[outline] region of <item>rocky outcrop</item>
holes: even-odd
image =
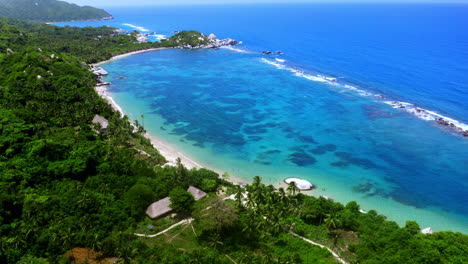
[[[199,32],[200,36],[199,35],[198,39],[202,44],[198,44],[194,45],[188,43],[183,45],[177,46],[177,48],[188,49],[209,49],[207,48],[215,49],[219,48],[223,46],[232,46],[237,45],[242,43],[238,41],[230,38],[224,39],[219,39],[213,34],[209,34],[211,35],[207,36]]]
[[[91,69],[91,70],[94,74],[99,76],[108,75],[108,72],[102,68],[100,67],[94,67],[92,68]]]
[[[150,41],[149,40],[148,36],[151,34],[145,33],[139,33],[136,37],[138,43],[142,43]]]

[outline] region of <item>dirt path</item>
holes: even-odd
[[[177,223],[162,231],[156,234],[151,235],[136,233],[134,235],[142,237],[149,237],[151,238],[156,237],[163,234],[180,225],[187,223],[191,223],[193,220],[193,218],[187,218],[189,219],[185,219]]]
[[[291,231],[290,230],[290,234],[292,234],[292,235],[302,239],[307,242],[314,245],[319,246],[319,247],[327,249],[333,256],[336,260],[343,264],[347,264],[347,262],[345,261],[337,254],[329,248],[325,246],[308,239],[297,234]]]

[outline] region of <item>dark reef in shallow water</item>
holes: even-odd
[[[332,152],[336,150],[336,146],[332,144],[327,144],[323,145],[320,145],[310,151],[312,153],[316,155],[321,155],[326,153],[327,152]]]
[[[366,159],[353,157],[351,153],[343,152],[335,152],[335,156],[336,156],[341,159],[339,160],[341,161],[331,163],[332,166],[339,167],[345,167],[349,165],[354,165],[360,167],[364,169],[368,169],[377,168],[377,165],[370,160]]]
[[[302,142],[314,144],[318,144],[314,139],[313,137],[309,136],[298,136],[299,140]]]
[[[317,160],[312,156],[304,152],[296,152],[294,153],[289,155],[288,157],[288,161],[290,161],[301,167],[308,166],[315,164]]]

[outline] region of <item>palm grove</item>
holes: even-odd
[[[103,257],[118,257],[121,262],[129,263],[335,263],[336,261],[327,250],[313,246],[294,236],[296,234],[327,245],[350,263],[468,263],[468,240],[466,235],[448,231],[427,235],[421,234],[417,223],[409,221],[403,228],[373,210],[365,214],[358,211],[360,206],[353,201],[345,205],[324,199],[303,195],[293,184],[284,189],[263,184],[260,177],[255,177],[253,183],[244,187],[233,185],[215,173],[205,169],[186,169],[180,162],[175,166],[161,166],[167,162],[142,134],[145,128],[134,129],[127,117],[121,118],[95,91],[96,78],[85,63],[97,62],[125,52],[153,47],[174,46],[174,42],[148,43],[136,43],[134,34],[117,34],[113,28],[63,28],[2,18],[0,27],[0,263],[67,263],[74,260],[66,252],[76,247],[88,248],[101,253]],[[181,245],[174,245],[172,240],[155,240],[134,236],[135,230],[148,223],[155,224],[177,220],[194,217],[193,225],[186,229],[194,234]],[[175,219],[149,220],[144,213],[149,203],[167,196],[174,200]],[[109,120],[109,134],[99,134],[90,122],[97,113]],[[188,186],[194,186],[209,193],[209,197],[195,202],[185,191]],[[224,196],[232,195],[233,200],[219,198],[215,192],[224,189]]]

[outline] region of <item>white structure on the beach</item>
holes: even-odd
[[[156,218],[164,215],[172,211],[170,198],[166,197],[152,204],[147,208],[146,213],[150,218]],[[204,192],[195,187],[191,186],[186,190],[190,193],[191,193],[195,200],[199,200],[205,197],[208,195]]]
[[[423,230],[422,228],[421,233],[426,234],[432,234],[433,232],[432,228],[430,227],[424,229]]]
[[[295,185],[301,190],[310,190],[316,187],[311,183],[309,181],[298,178],[288,178],[284,180],[285,183],[290,184],[291,182],[295,182]]]
[[[92,121],[92,123],[96,125],[99,124],[98,132],[107,134],[107,129],[109,124],[108,120],[103,117],[99,115],[95,115],[95,116]]]

